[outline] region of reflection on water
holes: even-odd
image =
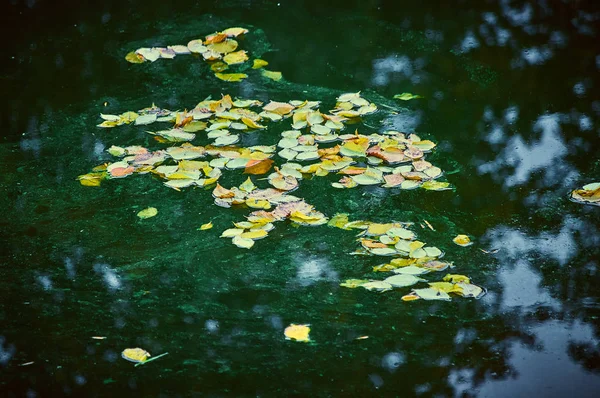
[[[600,6],[594,2],[501,1],[493,3],[471,1],[460,9],[368,1],[353,6],[331,4],[337,12],[312,2],[261,3],[240,1],[195,4],[176,12],[167,3],[74,5],[66,13],[34,1],[12,2],[7,14],[27,30],[11,28],[5,84],[13,97],[0,152],[3,209],[1,265],[0,390],[14,396],[147,394],[152,395],[293,395],[522,396],[527,394],[595,396],[600,389],[599,208],[571,203],[566,195],[574,188],[599,179],[600,171],[600,98],[598,92]],[[305,197],[324,213],[350,212],[353,219],[416,221],[429,220],[436,228],[436,244],[456,263],[456,273],[465,273],[489,290],[484,299],[436,303],[404,303],[392,292],[381,294],[337,287],[347,277],[382,278],[369,270],[382,260],[348,255],[356,246],[351,234],[323,227],[299,231],[287,225],[276,228],[271,242],[260,241],[251,252],[233,249],[212,233],[199,234],[196,228],[211,219],[219,231],[247,213],[230,214],[214,207],[209,193],[199,189],[181,193],[167,190],[148,178],[84,189],[73,179],[97,163],[110,160],[105,150],[112,145],[156,145],[140,130],[109,132],[95,130],[97,113],[143,108],[152,102],[175,109],[227,92],[235,96],[279,100],[307,98],[332,101],[339,92],[364,90],[366,96],[385,98],[407,91],[425,98],[387,103],[394,112],[381,121],[383,128],[417,133],[441,144],[432,161],[441,163],[456,191],[429,195],[368,189],[324,194],[326,181],[306,181]],[[276,85],[247,80],[231,87],[212,80],[204,64],[184,59],[133,67],[120,59],[129,48],[182,41],[225,25],[253,26],[257,47],[271,48],[263,57],[289,81]],[[156,355],[169,351],[169,356],[135,369],[119,357],[123,348],[140,346]],[[291,323],[310,323],[312,344],[296,344],[283,340],[283,329]],[[161,209],[152,223],[140,223],[134,214],[153,204]],[[469,233],[476,244],[460,249],[450,241],[458,233]],[[245,137],[245,145],[262,144],[267,132]]]

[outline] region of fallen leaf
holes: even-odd
[[[232,243],[237,246],[241,248],[243,248],[250,249],[254,244],[254,240],[245,238],[242,238],[241,235],[237,235],[239,236],[234,236],[233,240],[232,238]]]
[[[145,362],[151,355],[146,351],[140,348],[129,348],[122,351],[122,358],[132,362],[137,363]]]
[[[128,62],[137,64],[142,63],[145,61],[144,57],[138,54],[134,51],[130,51],[125,57],[125,58]]]
[[[258,69],[264,66],[267,66],[268,64],[268,62],[261,59],[254,59],[252,68],[254,69]]]
[[[340,282],[340,286],[350,288],[356,288],[361,286],[364,284],[369,282],[369,280],[355,279],[349,279],[345,281],[341,283]]]
[[[405,92],[405,93],[394,95],[393,98],[398,99],[405,101],[413,99],[416,99],[423,98],[423,97],[419,95],[415,95],[410,93]]]
[[[248,77],[246,74],[240,73],[233,73],[229,74],[219,73],[215,73],[215,76],[220,79],[224,81],[233,82],[238,82]]]
[[[262,75],[263,76],[272,80],[276,81],[280,81],[282,78],[282,73],[277,71],[271,71],[264,69],[263,69],[261,73]]]
[[[156,208],[152,207],[149,207],[137,213],[137,216],[141,219],[147,219],[153,217],[157,215],[158,211]]]
[[[271,159],[266,159],[262,160],[249,160],[246,165],[244,170],[244,174],[261,175],[267,173],[271,168],[274,161]]]
[[[292,340],[300,342],[309,342],[310,340],[309,335],[310,329],[309,325],[305,324],[303,325],[291,324],[284,330],[284,334],[287,340]]]
[[[223,57],[223,61],[229,65],[239,64],[244,62],[248,60],[249,59],[246,51],[242,50],[236,52],[232,52],[228,54]]]
[[[457,235],[453,240],[454,243],[460,246],[462,246],[464,247],[472,245],[472,243],[470,239],[467,235]]]
[[[207,222],[209,223],[206,223],[200,226],[199,230],[207,230],[213,228],[213,226],[212,222]]]

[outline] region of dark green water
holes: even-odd
[[[600,390],[600,230],[600,208],[569,202],[568,192],[600,178],[600,5],[593,1],[465,1],[455,6],[421,2],[297,2],[237,1],[174,5],[167,2],[106,2],[90,5],[16,0],[2,8],[5,53],[2,65],[4,96],[0,150],[2,196],[0,279],[0,396],[426,396],[597,396]],[[455,191],[434,192],[360,188],[342,191],[329,188],[334,176],[305,181],[296,193],[328,216],[345,211],[355,220],[431,222],[437,232],[416,227],[421,239],[441,248],[461,272],[489,290],[481,300],[455,298],[452,302],[400,301],[410,289],[382,293],[338,287],[345,278],[381,278],[370,271],[382,258],[349,256],[357,247],[353,232],[326,227],[296,228],[284,222],[251,250],[239,249],[218,235],[249,210],[216,208],[209,191],[198,188],[175,192],[147,175],[106,182],[99,188],[82,187],[75,177],[112,158],[104,150],[112,145],[141,145],[162,148],[138,127],[98,130],[98,114],[141,109],[153,102],[170,109],[190,108],[208,96],[230,95],[265,100],[312,99],[332,106],[339,93],[361,91],[368,99],[399,108],[398,114],[372,118],[375,127],[360,127],[367,133],[385,128],[413,131],[440,144],[430,160],[446,171]],[[283,73],[285,80],[278,83],[252,78],[236,85],[215,79],[206,64],[185,56],[134,66],[122,58],[137,47],[181,43],[230,26],[250,28],[244,47]],[[123,348],[138,347],[167,356],[139,368],[119,357]],[[311,344],[285,341],[282,330],[291,323],[311,323]],[[462,249],[450,241],[459,232],[474,236],[475,245]],[[135,215],[148,205],[159,208],[159,216],[142,222]],[[419,93],[427,98],[400,103],[391,97],[402,92]],[[245,178],[232,172],[220,183],[229,187]],[[278,133],[260,133],[260,143],[276,144]],[[200,232],[195,228],[212,219],[215,228]],[[492,256],[479,250],[500,249]]]

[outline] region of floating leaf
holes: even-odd
[[[455,283],[462,282],[466,283],[470,283],[470,278],[464,275],[456,274],[446,274],[448,275],[444,276],[443,281],[445,281]]]
[[[258,69],[264,66],[267,66],[268,64],[268,62],[261,59],[254,59],[252,68],[254,69]]]
[[[257,230],[252,230],[248,232],[245,232],[240,235],[241,238],[245,239],[258,240],[263,238],[267,236],[267,231],[263,229],[255,229]]]
[[[239,64],[244,62],[248,60],[248,56],[246,51],[242,50],[236,52],[232,52],[228,54],[223,57],[223,61],[229,65]]]
[[[406,274],[400,274],[385,278],[384,282],[388,283],[395,287],[404,287],[411,286],[419,282],[425,281],[424,279],[416,277],[417,276]]]
[[[346,225],[349,221],[347,213],[337,213],[332,217],[328,223],[329,226],[347,230],[351,228],[346,228]]]
[[[393,286],[390,283],[382,281],[373,281],[362,284],[361,287],[371,291],[373,290],[381,292],[392,290]]]
[[[122,358],[135,363],[145,362],[151,355],[146,351],[140,348],[129,348],[122,351]]]
[[[227,238],[233,238],[233,237],[241,235],[246,230],[239,228],[231,228],[224,231],[223,232],[220,237]]]
[[[142,63],[145,61],[144,57],[138,54],[134,51],[130,52],[125,56],[125,58],[128,62],[137,64]]]
[[[285,115],[289,113],[296,108],[293,105],[286,103],[271,101],[271,102],[263,107],[263,110],[269,112],[275,113],[281,115]]]
[[[261,175],[267,173],[271,168],[274,161],[271,159],[266,159],[262,160],[252,160],[248,161],[245,167],[244,174]]]
[[[149,207],[137,213],[137,216],[141,219],[147,219],[153,217],[157,215],[158,211],[156,208],[152,207]]]
[[[409,275],[421,275],[430,272],[430,270],[420,267],[418,267],[414,265],[411,265],[407,266],[392,270],[395,273]]]
[[[206,46],[208,50],[223,54],[227,54],[231,53],[236,50],[238,46],[237,40],[227,39],[218,43],[213,43]],[[223,59],[227,64],[231,63],[226,61],[227,55]],[[240,51],[239,53],[245,53],[245,51]],[[246,55],[246,60],[248,59]],[[238,57],[237,55],[234,57]]]
[[[106,178],[106,172],[102,172],[98,173],[94,172],[83,175],[78,176],[77,180],[78,179],[81,185],[86,186],[99,186],[101,185],[101,181]]]
[[[582,189],[575,190],[571,192],[571,200],[572,200],[578,203],[585,204],[600,205],[600,182],[595,182],[586,185],[582,187]]]
[[[418,289],[414,290],[413,294],[416,294],[420,298],[426,300],[440,300],[449,301],[451,300],[450,296],[446,292],[430,287],[431,288]]]
[[[455,291],[462,296],[465,297],[481,298],[485,293],[484,289],[476,285],[471,284],[467,282],[459,282],[455,285],[461,290]]]
[[[150,124],[155,122],[157,118],[157,114],[145,114],[147,115],[142,115],[135,119],[135,125],[145,125]]]
[[[240,234],[239,236],[234,236],[233,240],[232,238],[232,243],[237,246],[241,248],[243,248],[250,249],[254,244],[254,240],[245,238],[242,238]]]
[[[213,228],[213,226],[212,222],[208,222],[210,223],[206,223],[200,226],[199,230],[207,230]]]
[[[460,246],[462,246],[464,247],[472,245],[472,243],[467,235],[457,235],[453,240],[454,243]]]
[[[290,324],[284,331],[285,338],[288,340],[292,340],[300,342],[309,342],[310,340],[309,336],[310,328],[307,324],[302,325],[294,324]]]
[[[261,73],[262,75],[263,76],[272,80],[277,81],[281,80],[282,78],[282,73],[277,71],[271,71],[264,69],[263,69]]]
[[[220,32],[228,37],[236,37],[245,34],[249,32],[249,30],[244,28],[238,27],[232,27],[224,30]]]
[[[427,257],[438,257],[442,255],[442,251],[436,247],[425,247],[424,250],[426,254]]]
[[[219,73],[215,73],[215,76],[220,79],[224,81],[233,82],[238,82],[248,77],[246,74],[242,73],[233,73],[229,74]]]
[[[452,189],[448,187],[451,185],[447,182],[441,182],[435,181],[429,180],[431,181],[426,181],[422,184],[422,188],[427,190],[440,191]]]
[[[369,282],[369,280],[353,279],[349,279],[345,281],[341,283],[340,282],[340,286],[350,288],[356,288],[361,286]]]
[[[405,101],[415,99],[423,98],[423,97],[419,95],[415,95],[410,93],[405,92],[405,93],[394,95],[394,97],[392,98],[399,99]]]

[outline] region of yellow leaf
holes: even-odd
[[[294,340],[300,342],[309,342],[310,340],[309,335],[310,329],[309,325],[303,325],[291,324],[284,330],[284,334],[287,340]]]
[[[244,28],[238,27],[233,27],[223,30],[221,33],[226,35],[228,37],[236,37],[245,34],[249,32],[249,30]]]
[[[458,287],[453,283],[446,281],[444,282],[433,282],[429,283],[430,287],[431,287],[438,290],[446,292],[446,293],[459,292],[461,291],[460,287]]]
[[[390,223],[386,224],[382,224],[375,223],[371,224],[367,227],[367,234],[372,235],[382,235],[386,233],[389,230],[394,227],[394,224]]]
[[[253,120],[247,117],[242,117],[241,120],[244,124],[251,128],[256,129],[261,129],[266,127],[257,123]]]
[[[239,186],[239,189],[247,193],[251,192],[256,189],[256,187],[250,178],[249,176],[246,181]]]
[[[228,39],[226,40],[218,43],[214,43],[207,45],[207,48],[212,51],[223,54],[226,54],[231,53],[236,50],[238,46],[238,42],[232,39]]]
[[[140,348],[129,348],[122,351],[122,358],[135,363],[145,362],[151,355],[146,351]]]
[[[227,238],[233,238],[233,237],[241,235],[243,232],[244,234],[244,229],[235,228],[231,228],[224,231],[223,232],[220,237]]]
[[[145,61],[143,57],[135,52],[136,51],[130,51],[125,57],[125,58],[128,62],[137,64],[142,63]]]
[[[246,74],[240,73],[225,74],[223,73],[215,73],[215,76],[220,79],[224,81],[233,82],[238,82],[248,77]]]
[[[245,202],[248,207],[258,209],[262,209],[267,210],[271,208],[271,205],[269,201],[265,200],[262,200],[250,198],[245,200]]]
[[[278,81],[282,79],[282,73],[277,71],[270,71],[263,69],[261,74],[265,77],[275,81]]]
[[[472,243],[467,235],[457,235],[453,240],[454,243],[460,246],[468,246],[472,244]]]
[[[241,235],[240,236],[236,236],[232,239],[232,243],[241,248],[243,248],[250,249],[254,244],[254,240],[245,238],[242,238]]]
[[[232,52],[228,54],[223,57],[223,61],[229,65],[239,64],[244,62],[248,60],[248,56],[246,51],[242,50],[236,52]]]
[[[218,182],[212,193],[214,197],[222,199],[225,198],[231,198],[235,196],[234,192],[221,186]]]
[[[347,213],[337,213],[332,217],[328,223],[329,226],[347,230],[350,229],[345,227],[348,222],[349,222],[348,215]]]
[[[207,230],[213,228],[213,226],[212,222],[207,223],[200,226],[199,230]]]
[[[420,297],[413,293],[406,295],[401,298],[404,301],[412,301],[420,299]]]
[[[350,288],[356,288],[361,286],[364,284],[369,282],[369,280],[351,279],[349,279],[344,282],[340,283],[340,286]]]
[[[269,112],[275,113],[283,116],[293,111],[295,108],[293,105],[286,103],[271,101],[271,102],[263,107],[263,110]]]
[[[267,236],[268,235],[267,231],[266,231],[262,229],[255,229],[257,230],[252,230],[248,232],[245,232],[240,235],[241,238],[246,239],[256,240],[261,239]]]
[[[78,179],[83,186],[99,186],[101,185],[101,181],[106,178],[106,174],[105,172],[102,172],[98,173],[90,173],[83,175],[78,176]]]
[[[137,216],[141,219],[145,219],[153,217],[157,215],[158,211],[157,209],[153,207],[149,207],[137,213]]]
[[[470,278],[464,275],[456,274],[447,274],[443,279],[443,281],[455,283],[463,282],[470,283]]]
[[[227,64],[221,61],[215,61],[211,66],[211,70],[214,72],[221,72],[228,69],[229,67]]]
[[[254,59],[252,68],[254,69],[258,69],[264,66],[268,65],[268,62],[261,59]]]
[[[264,174],[270,170],[274,161],[271,159],[266,159],[262,160],[249,160],[245,167],[244,174],[248,174],[259,175]]]

